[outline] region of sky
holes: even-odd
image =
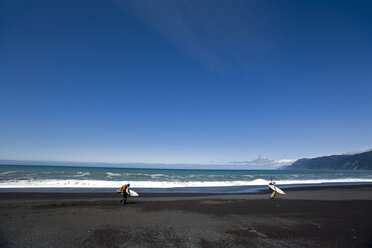
[[[372,146],[372,2],[367,0],[343,1],[326,1],[322,0],[296,1],[162,0],[156,1],[128,0],[0,0],[0,159],[96,162],[121,163],[140,163],[262,165],[263,169],[268,164],[282,165],[299,158],[343,153]]]

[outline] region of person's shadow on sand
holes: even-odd
[[[136,204],[140,204],[143,202],[139,202],[135,201],[137,202],[128,202],[124,204],[119,204],[123,206]]]

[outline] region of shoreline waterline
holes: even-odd
[[[184,187],[162,188],[140,188],[132,187],[132,189],[139,193],[160,193],[158,194],[169,193],[202,194],[243,194],[260,193],[264,191],[268,190],[267,185],[250,185],[246,186],[233,186],[211,187]],[[115,193],[118,188],[94,188],[74,187],[76,188],[68,187],[54,187],[49,188],[45,187],[39,188],[35,187],[21,188],[10,188],[0,188],[0,193],[70,193]],[[307,184],[286,184],[280,185],[280,188],[287,190],[297,189],[304,188],[311,189],[321,187],[334,187],[372,185],[372,182],[346,182],[341,183],[329,183]]]

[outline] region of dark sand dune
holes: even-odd
[[[359,186],[306,188],[287,190],[287,194],[275,200],[269,200],[269,192],[245,195],[225,195],[165,194],[159,195],[145,194],[138,198],[129,198],[129,205],[119,206],[120,194],[73,194],[23,193],[0,193],[0,247],[372,247],[372,186]]]

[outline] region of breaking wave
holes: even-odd
[[[91,174],[88,172],[77,172],[77,174],[73,176],[76,177],[81,177],[88,176]]]
[[[119,181],[101,180],[78,180],[76,179],[60,180],[51,179],[39,180],[28,179],[30,180],[9,180],[0,182],[0,188],[119,188],[123,184]],[[131,181],[132,188],[165,188],[188,187],[218,187],[241,186],[254,186],[267,185],[268,181],[264,179],[257,179],[250,181]],[[357,183],[372,182],[372,179],[354,178],[346,178],[342,179],[327,179],[305,180],[276,180],[277,185],[297,185],[312,184],[335,183]]]
[[[5,175],[10,174],[17,173],[20,171],[8,171],[0,173],[0,175]]]
[[[108,173],[105,173],[109,179],[110,178],[117,176],[122,176],[120,175],[122,174],[118,173],[106,172]]]

